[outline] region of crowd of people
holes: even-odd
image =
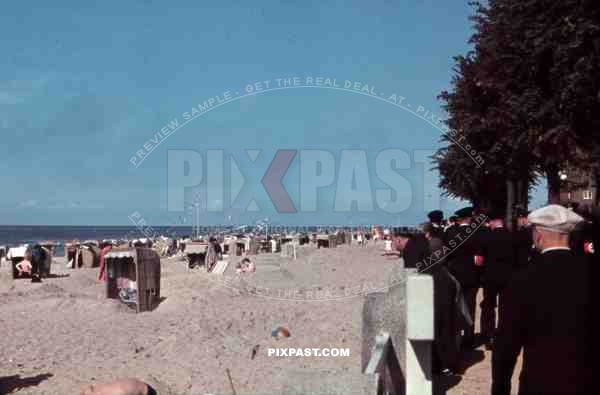
[[[447,222],[440,210],[428,213],[429,221],[422,225],[422,233],[394,231],[394,239],[403,257],[405,266],[433,276],[435,313],[434,371],[438,374],[449,376],[461,373],[461,352],[483,346],[492,353],[492,395],[511,394],[511,378],[519,355],[523,350],[523,361],[518,394],[566,394],[593,393],[592,365],[597,347],[591,342],[597,337],[592,304],[594,273],[599,258],[593,247],[598,245],[600,218],[597,208],[580,208],[576,206],[549,205],[529,213],[518,208],[516,226],[507,226],[504,211],[479,212],[470,207],[459,210]],[[478,294],[481,289],[483,297],[480,306],[480,332],[476,337],[475,324]]]

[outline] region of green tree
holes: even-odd
[[[475,12],[472,18],[475,31],[470,41],[474,49],[464,57],[457,57],[452,92],[442,92],[441,97],[449,114],[448,126],[463,132],[469,144],[477,149],[485,160],[485,171],[467,166],[466,162],[457,158],[456,142],[443,138],[449,145],[438,152],[435,160],[442,177],[441,184],[450,194],[472,199],[473,194],[498,193],[508,201],[507,207],[510,211],[513,202],[527,203],[529,190],[538,175],[546,176],[548,182],[549,202],[557,202],[560,189],[559,171],[566,165],[600,174],[600,8],[596,0],[490,0],[486,7],[474,2]],[[484,184],[491,178],[498,184],[504,181],[506,187],[490,188],[473,191],[473,186]],[[462,173],[451,167],[460,166]]]

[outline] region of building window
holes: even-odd
[[[583,193],[583,199],[586,200],[591,200],[593,199],[593,195],[591,190],[584,190]]]

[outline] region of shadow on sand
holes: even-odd
[[[459,374],[464,374],[470,367],[484,360],[485,358],[485,353],[481,350],[474,349],[474,350],[463,351],[461,356],[461,360],[459,370]]]
[[[480,350],[475,349],[471,350],[462,350],[461,357],[458,368],[457,375],[449,376],[435,376],[433,391],[434,395],[445,395],[448,390],[459,384],[462,379],[462,375],[464,375],[469,368],[482,361],[485,359],[485,353]]]
[[[433,395],[445,395],[449,389],[453,388],[462,380],[462,376],[455,375],[453,376],[434,376]]]
[[[19,375],[8,376],[4,377],[0,377],[0,394],[7,394],[17,390],[20,390],[25,388],[38,386],[42,382],[54,376],[53,374],[47,373],[45,374],[40,374],[36,376],[28,377],[24,378]]]
[[[72,275],[70,274],[51,274],[48,276],[44,278],[64,278],[69,277]]]

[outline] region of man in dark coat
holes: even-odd
[[[527,220],[528,212],[521,207],[517,207],[515,210],[517,218],[517,226],[513,233],[515,253],[516,255],[516,266],[518,269],[526,267],[533,261],[538,254],[533,247],[533,242],[532,229],[529,225]]]
[[[444,218],[444,216],[443,211],[439,210],[435,210],[428,213],[427,216],[429,220],[430,227],[433,233],[437,236],[439,236],[444,233],[444,229],[442,225]]]
[[[452,277],[445,264],[444,241],[439,237],[439,233],[432,224],[425,224],[423,228],[424,236],[428,240],[431,260],[426,262],[421,273],[432,275],[434,283],[434,328],[435,338],[433,346],[433,368],[435,373],[447,376],[455,374],[458,362],[457,334],[458,334],[457,281]]]
[[[488,213],[490,231],[483,233],[483,248],[484,262],[482,279],[483,293],[483,300],[481,304],[481,333],[487,349],[491,349],[496,328],[496,307],[502,304],[502,292],[513,274],[516,262],[514,243],[513,236],[504,226],[504,213],[498,211]]]
[[[511,378],[518,355],[523,347],[523,367],[520,375],[519,394],[578,394],[597,393],[592,387],[597,384],[592,381],[594,353],[591,345],[594,338],[592,317],[594,313],[591,297],[590,263],[585,258],[576,256],[569,248],[568,232],[583,218],[559,205],[551,205],[535,211],[529,215],[529,222],[534,226],[534,243],[541,252],[535,263],[522,270],[511,282],[505,291],[500,313],[500,321],[492,358],[492,395],[509,395],[511,391]]]
[[[41,278],[42,276],[44,262],[46,261],[46,253],[41,245],[37,244],[32,248],[32,261],[31,282],[42,282]]]
[[[399,245],[402,251],[402,256],[405,268],[420,269],[424,267],[423,264],[428,260],[430,253],[428,241],[423,233],[410,233],[399,231],[396,236],[399,242]]]
[[[461,287],[466,305],[472,320],[475,318],[476,300],[477,293],[480,286],[480,270],[478,266],[482,255],[481,231],[482,221],[485,216],[481,217],[477,217],[477,221],[473,221],[473,207],[467,207],[460,210],[456,211],[458,225],[449,229],[446,234],[446,244],[451,250],[448,258],[448,267],[451,273],[458,281]],[[473,348],[475,338],[474,325],[465,325],[464,332],[463,344],[465,348]]]

